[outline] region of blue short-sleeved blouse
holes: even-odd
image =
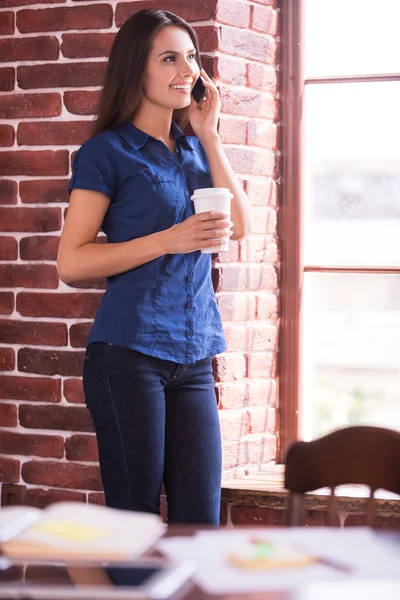
[[[193,214],[191,196],[196,188],[213,187],[207,158],[198,138],[185,136],[176,124],[171,125],[175,143],[175,153],[171,152],[166,145],[127,122],[117,128],[105,131],[86,141],[78,151],[74,161],[72,175],[68,189],[79,188],[99,191],[108,195],[111,201],[103,221],[102,228],[110,243],[124,242],[163,230],[185,220]],[[127,347],[151,356],[180,363],[191,363],[226,350],[222,324],[211,280],[211,255],[196,251],[186,254],[164,255],[141,266],[108,278],[106,289],[87,342],[101,341]]]

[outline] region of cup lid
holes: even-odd
[[[233,198],[233,195],[228,188],[216,188],[210,187],[212,188],[199,188],[195,190],[192,196],[191,195],[192,200],[196,199],[199,197],[206,198],[211,196],[214,197],[226,197]]]

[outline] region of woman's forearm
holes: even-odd
[[[231,207],[231,219],[234,224],[232,228],[233,233],[231,240],[239,240],[248,236],[251,231],[251,225],[252,215],[251,204],[249,199],[239,183],[226,155],[219,135],[216,134],[200,140],[206,153],[210,168],[214,187],[223,188],[228,188],[233,195]]]
[[[66,253],[59,252],[58,263],[58,271],[61,280],[66,283],[73,283],[89,279],[97,279],[112,276],[136,268],[165,254],[162,241],[164,232],[160,232],[125,242],[104,244],[98,243],[88,243]]]

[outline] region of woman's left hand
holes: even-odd
[[[211,79],[202,68],[200,72],[203,83],[206,89],[205,95],[199,106],[195,101],[193,97],[189,108],[189,118],[191,126],[196,136],[201,140],[211,135],[218,135],[217,128],[221,107],[219,91]]]

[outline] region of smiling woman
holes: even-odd
[[[224,246],[231,235],[236,240],[248,234],[250,218],[249,203],[226,158],[217,129],[220,108],[219,91],[201,67],[196,36],[192,28],[176,15],[165,11],[139,11],[124,24],[116,36],[110,56],[93,136],[78,149],[69,188],[71,195],[69,208],[59,247],[58,266],[61,279],[66,282],[107,276],[109,283],[88,338],[83,377],[86,404],[92,413],[98,444],[101,471],[107,506],[158,513],[162,482],[167,491],[169,522],[219,523],[221,484],[221,440],[211,358],[225,349],[224,333],[211,279],[211,256],[201,249]],[[195,215],[190,198],[196,189],[213,187],[228,188],[232,197],[232,223],[226,213],[211,211]],[[191,93],[200,75],[206,92],[200,110]],[[189,120],[195,136],[186,137],[179,128]],[[107,236],[108,244],[94,244],[100,227]]]

